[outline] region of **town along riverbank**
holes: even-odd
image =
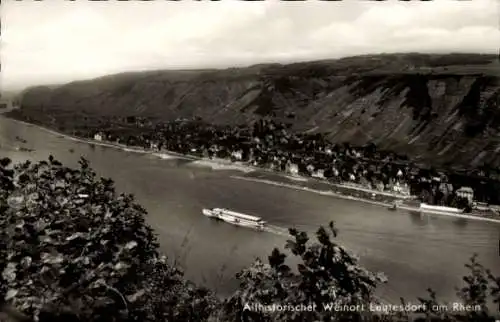
[[[244,172],[245,176],[235,176],[235,178],[243,180],[252,180],[258,182],[270,184],[280,184],[286,187],[308,191],[330,196],[358,201],[388,208],[392,208],[397,203],[399,210],[426,214],[451,216],[459,218],[478,220],[500,223],[500,216],[494,213],[477,213],[455,214],[438,211],[421,210],[417,198],[406,193],[400,193],[364,187],[359,183],[353,182],[342,182],[338,180],[332,180],[324,177],[324,171],[318,171],[314,173],[298,173],[296,168],[286,168],[282,171],[272,164],[259,166],[255,162],[235,160],[234,155],[226,159],[213,156],[194,155],[192,151],[181,153],[163,149],[132,146],[104,140],[98,134],[98,139],[77,137],[48,128],[41,125],[37,125],[14,119],[16,121],[31,126],[35,126],[43,130],[56,135],[63,136],[68,139],[93,145],[110,147],[136,153],[147,153],[163,159],[174,157],[194,161],[197,165],[229,170],[236,170]]]
[[[124,144],[103,140],[102,135],[97,135],[97,140],[93,137],[88,138],[75,136],[40,125],[26,122],[18,119],[12,120],[31,126],[35,126],[44,131],[57,135],[63,136],[68,139],[93,145],[117,148],[128,152],[143,153],[149,153],[163,159],[167,159],[171,157],[184,158],[189,160],[198,161],[197,164],[212,167],[222,167],[228,170],[239,170],[247,173],[246,179],[255,179],[272,180],[278,182],[293,184],[298,186],[320,191],[329,192],[336,196],[375,204],[383,206],[391,206],[394,201],[399,200],[414,199],[407,193],[397,193],[367,188],[355,183],[348,183],[337,180],[337,182],[326,180],[321,170],[314,173],[299,173],[297,165],[281,171],[274,164],[262,165],[250,160],[244,161],[236,160],[232,154],[229,158],[222,158],[211,156],[202,156],[198,154],[193,154],[194,151],[183,153],[162,149],[161,151],[157,147],[149,148]],[[312,178],[311,175],[316,175],[316,178]]]

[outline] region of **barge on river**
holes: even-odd
[[[231,224],[241,226],[259,229],[259,230],[263,230],[265,228],[266,222],[261,219],[260,217],[252,216],[222,208],[214,208],[212,209],[203,209],[202,212],[205,216],[216,219],[224,221]]]
[[[465,210],[456,208],[451,207],[439,206],[429,205],[421,202],[420,207],[421,212],[440,212],[454,214],[463,214]]]

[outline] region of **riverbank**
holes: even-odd
[[[400,205],[396,207],[398,209],[416,212],[419,212],[423,214],[438,215],[451,217],[458,218],[476,220],[496,223],[500,224],[500,217],[499,219],[478,215],[472,213],[462,214],[458,214],[445,212],[428,210],[422,211],[420,208],[407,206],[403,205]]]
[[[303,186],[263,179],[238,176],[231,176],[231,178],[261,183],[271,185],[283,187],[291,189],[305,191],[322,195],[330,196],[332,197],[360,202],[388,208],[393,206],[393,203],[380,201],[371,200],[364,198],[360,198],[334,191],[321,190]],[[491,222],[500,224],[500,219],[491,218],[472,214],[458,214],[427,210],[423,211],[418,207],[410,207],[412,206],[402,205],[398,205],[396,210],[401,210],[420,213],[426,215],[438,215],[466,219]]]
[[[399,199],[407,199],[407,196],[375,190],[370,190],[365,188],[353,186],[345,184],[331,183],[321,180],[313,178],[309,178],[297,175],[292,175],[265,168],[254,166],[240,162],[233,162],[229,160],[217,158],[206,158],[187,154],[183,154],[172,151],[154,151],[141,148],[133,147],[122,144],[105,141],[99,141],[91,139],[85,139],[68,134],[56,131],[47,127],[27,122],[13,118],[8,118],[14,121],[29,126],[33,126],[43,131],[78,142],[119,149],[126,152],[130,152],[146,154],[150,154],[166,160],[171,157],[194,161],[194,165],[207,166],[217,169],[238,170],[247,173],[255,171],[267,173],[277,174],[282,177],[299,182],[308,182],[316,180],[336,187],[361,192],[367,192],[371,194],[381,195]]]
[[[193,161],[193,164],[218,170],[235,170],[250,174],[255,172],[271,174],[280,178],[287,179],[295,183],[292,184],[259,178],[233,176],[239,179],[275,185],[327,195],[338,198],[347,199],[388,208],[392,206],[394,201],[399,200],[403,201],[412,199],[412,196],[402,195],[384,191],[373,190],[356,186],[346,184],[332,183],[319,179],[300,176],[294,176],[269,169],[253,166],[239,162],[216,158],[212,159],[170,151],[153,151],[142,148],[132,147],[123,144],[79,138],[68,134],[59,132],[43,126],[12,118],[9,119],[22,124],[35,127],[45,132],[77,142],[119,149],[123,151],[144,154],[149,154],[164,159],[176,158]],[[454,214],[436,211],[421,211],[419,207],[413,207],[402,204],[398,209],[432,215],[439,215],[498,223],[500,223],[500,217],[499,219],[477,214]],[[305,185],[316,186],[321,185],[323,189],[317,189],[300,185]]]
[[[269,180],[256,178],[252,178],[240,176],[231,176],[233,179],[249,181],[253,182],[257,182],[270,185],[278,186],[287,188],[315,193],[323,195],[331,196],[337,198],[362,202],[379,206],[390,207],[391,203],[382,202],[370,200],[362,198],[358,198],[353,196],[346,195],[338,192],[321,190],[316,189],[302,186]]]

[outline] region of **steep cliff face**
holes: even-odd
[[[473,165],[487,163],[500,166],[500,68],[494,56],[478,55],[430,55],[408,54],[355,57],[338,60],[284,65],[262,65],[239,69],[167,72],[131,73],[72,83],[54,89],[34,88],[25,92],[22,98],[22,108],[28,112],[42,109],[46,112],[77,111],[100,115],[133,115],[152,116],[167,120],[182,117],[198,116],[215,123],[245,123],[266,115],[293,123],[296,130],[326,132],[333,141],[360,144],[372,142],[381,147],[407,154],[415,159],[422,158],[440,163],[454,163]]]

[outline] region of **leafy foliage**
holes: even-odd
[[[225,310],[233,320],[262,321],[480,321],[496,321],[493,316],[494,312],[489,311],[489,304],[500,303],[500,278],[496,277],[476,261],[476,255],[472,256],[470,262],[465,265],[469,270],[469,275],[463,277],[465,285],[456,292],[464,310],[453,309],[453,304],[440,301],[433,289],[428,289],[428,297],[419,298],[419,308],[416,312],[409,310],[383,312],[376,309],[377,305],[388,305],[375,296],[374,292],[377,286],[388,281],[383,274],[370,272],[360,266],[356,257],[350,254],[331,239],[338,236],[334,224],[330,223],[330,233],[322,226],[316,233],[317,243],[308,244],[309,239],[306,233],[290,228],[290,233],[294,239],[287,242],[287,249],[300,260],[296,273],[285,263],[286,255],[275,249],[269,257],[267,264],[258,260],[249,268],[242,271],[238,277],[241,282],[240,288],[226,304]],[[292,307],[277,309],[269,309],[273,304],[292,305]],[[405,307],[408,303],[402,298],[399,307]],[[299,310],[293,308],[302,305]],[[309,311],[308,307],[315,308]]]
[[[144,221],[146,211],[134,201],[133,195],[117,194],[110,179],[98,179],[86,160],[80,160],[80,170],[69,169],[51,157],[48,162],[18,164],[13,170],[7,169],[9,162],[2,162],[2,193],[2,198],[9,207],[2,209],[0,220],[1,260],[2,282],[0,289],[8,302],[30,316],[43,318],[45,310],[57,315],[70,311],[81,320],[96,321],[154,321],[168,317],[178,317],[184,320],[191,320],[193,315],[203,317],[205,310],[210,308],[210,294],[206,291],[197,289],[183,280],[181,272],[167,265],[165,259],[159,256],[157,240],[152,230]]]
[[[269,257],[267,265],[258,261],[239,275],[242,285],[235,297],[239,303],[256,303],[265,306],[275,303],[293,303],[293,305],[313,306],[317,309],[309,311],[305,310],[297,311],[287,310],[270,312],[259,315],[259,320],[312,321],[334,319],[347,319],[351,320],[361,312],[336,312],[332,310],[325,310],[323,304],[334,303],[338,305],[350,305],[354,306],[376,301],[373,295],[376,286],[386,281],[382,274],[374,274],[359,266],[357,258],[351,255],[341,247],[331,240],[329,232],[324,228],[320,228],[316,235],[318,242],[308,246],[309,239],[305,233],[290,228],[290,234],[295,238],[288,241],[286,247],[295,256],[299,257],[298,272],[294,273],[292,269],[285,264],[286,255],[275,249]],[[335,237],[337,233],[332,222],[330,225],[330,233]]]

